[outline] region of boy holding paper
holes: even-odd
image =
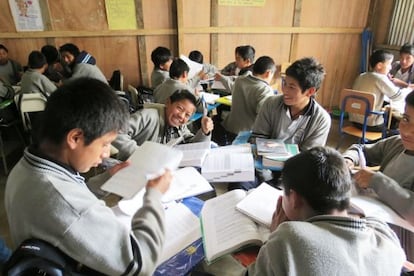
[[[372,188],[382,201],[400,214],[401,216],[412,224],[414,224],[414,172],[412,168],[414,167],[414,92],[410,92],[405,99],[405,111],[399,125],[400,135],[390,137],[374,144],[358,145],[353,145],[347,150],[343,154],[349,167],[353,168],[355,164],[362,168],[354,175],[355,183],[361,188]],[[414,234],[406,230],[400,229],[396,229],[399,233],[400,238],[409,260],[414,262]],[[363,168],[364,159],[368,164],[375,165],[380,165],[379,171],[375,172],[371,170]]]
[[[168,188],[172,177],[169,171],[147,183],[143,207],[136,212],[132,220],[131,230],[127,230],[110,209],[89,190],[79,172],[84,173],[99,165],[103,159],[109,157],[110,145],[117,135],[118,131],[125,127],[125,119],[128,113],[124,105],[108,85],[98,80],[89,78],[79,78],[68,84],[61,87],[49,98],[38,129],[36,129],[35,142],[25,150],[24,155],[11,172],[7,181],[5,193],[5,205],[12,238],[15,247],[28,238],[41,239],[56,247],[79,264],[80,274],[91,275],[83,269],[94,270],[107,275],[129,275],[141,273],[145,275],[151,275],[156,267],[163,246],[165,229],[164,211],[160,199]],[[122,163],[98,177],[95,181],[107,179],[117,171],[128,164]]]
[[[248,275],[399,275],[405,259],[404,253],[395,234],[386,223],[370,217],[362,218],[351,217],[347,212],[350,202],[350,191],[352,183],[350,174],[342,155],[330,148],[316,147],[299,154],[286,161],[282,174],[284,190],[284,196],[280,197],[272,220],[271,233],[268,241],[260,250],[256,260],[248,269]],[[297,172],[301,167],[301,173]]]

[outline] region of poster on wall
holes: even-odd
[[[16,28],[17,31],[44,31],[44,25],[43,21],[40,7],[39,0],[9,0],[9,4]]]
[[[135,0],[105,0],[106,13],[107,13],[108,26],[110,30],[131,30],[136,29],[136,23]]]
[[[219,5],[224,6],[245,6],[260,7],[264,6],[265,2],[265,0],[219,0]]]

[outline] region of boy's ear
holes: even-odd
[[[311,87],[305,91],[306,96],[310,97],[316,94],[317,91],[315,87]]]
[[[84,143],[84,135],[82,130],[78,128],[77,128],[69,131],[66,136],[67,145],[68,145],[70,149],[74,149],[80,145]]]

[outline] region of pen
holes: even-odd
[[[365,156],[361,147],[358,147],[358,151],[359,163],[361,169],[365,168],[366,166],[366,161]]]

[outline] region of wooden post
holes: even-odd
[[[210,63],[214,65],[218,66],[219,55],[218,44],[218,34],[216,33],[211,33],[210,38]],[[211,0],[210,17],[210,26],[213,27],[218,27],[219,24],[218,19],[218,15],[219,9],[218,4],[218,0]]]
[[[137,37],[138,49],[139,62],[140,70],[140,81],[137,81],[140,83],[145,86],[150,86],[149,75],[150,70],[149,70],[147,61],[146,40],[145,35],[138,35]],[[137,24],[137,28],[142,29],[144,29],[144,24],[143,5],[142,0],[136,0],[135,2],[136,12]]]

